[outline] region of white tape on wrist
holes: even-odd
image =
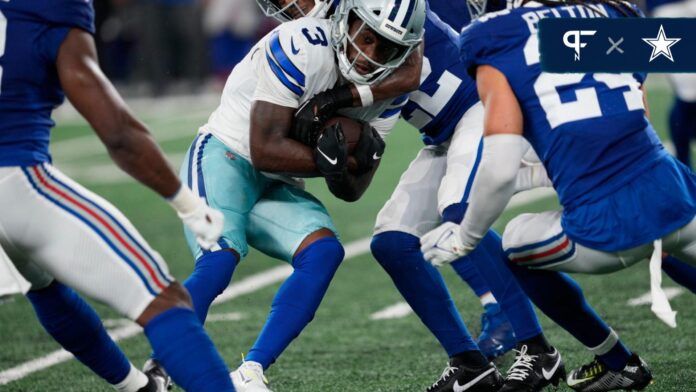
[[[361,103],[362,107],[366,107],[372,105],[374,101],[374,98],[371,89],[369,85],[356,85],[356,88],[359,94],[361,101]]]
[[[171,206],[181,215],[188,215],[197,210],[201,202],[201,201],[186,185],[182,184],[179,190],[172,198],[168,199]]]

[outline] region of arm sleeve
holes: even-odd
[[[522,136],[509,134],[499,134],[485,137],[483,151],[477,175],[472,188],[466,215],[461,224],[462,243],[473,248],[478,244],[501,214],[515,192],[515,186],[521,160],[526,150],[526,144]]]
[[[65,39],[71,29],[76,28],[83,30],[91,34],[95,34],[94,10],[91,1],[79,0],[54,0],[43,10],[41,14],[49,28],[42,32],[41,36],[38,42],[38,49],[42,56],[52,63],[56,60],[59,48]]]
[[[295,44],[299,45],[301,41],[293,37],[291,32],[281,28],[275,31],[266,42],[263,48],[263,57],[259,62],[261,68],[258,83],[253,99],[260,100],[287,107],[297,108],[306,89],[307,52],[310,48],[306,47],[296,53]]]
[[[79,28],[93,34],[95,33],[94,9],[91,1],[81,0],[54,0],[46,3],[49,3],[43,13],[44,16],[52,25],[70,28]]]

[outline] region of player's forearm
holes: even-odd
[[[291,139],[286,138],[282,138],[263,145],[251,145],[251,160],[253,165],[257,170],[272,173],[276,173],[291,174],[300,177],[310,177],[319,175],[314,161],[312,149]]]
[[[250,117],[250,140],[249,138],[251,160],[252,164],[257,170],[274,173],[294,174],[299,176],[306,177],[318,175],[314,159],[313,149],[289,137],[295,109],[278,105],[264,101],[254,101],[251,108]]]
[[[365,102],[365,93],[361,94],[355,85],[351,86],[354,99],[354,106],[368,106],[374,101],[393,99],[417,90],[420,85],[423,57],[423,43],[417,48],[416,48],[401,66],[397,68],[394,72],[382,81],[374,85],[369,86],[371,96],[371,101]]]
[[[123,133],[121,138],[111,140],[105,144],[110,155],[116,164],[123,170],[138,181],[166,198],[173,196],[179,189],[181,184],[177,176],[164,155],[150,134],[143,128],[130,128],[131,130]]]
[[[462,244],[474,248],[486,234],[493,224],[502,213],[515,191],[515,183],[523,153],[522,137],[518,135],[504,134],[485,137],[484,142],[484,148],[478,171],[472,189],[468,209],[461,226]]]

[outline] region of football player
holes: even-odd
[[[238,391],[269,391],[264,372],[312,319],[344,255],[332,221],[321,202],[302,189],[302,182],[295,177],[323,176],[332,192],[344,200],[357,200],[369,185],[384,149],[382,137],[390,131],[399,117],[383,115],[399,109],[389,101],[377,101],[369,107],[344,110],[341,114],[364,122],[362,136],[349,159],[340,126],[327,127],[311,148],[289,136],[296,109],[316,93],[346,82],[374,83],[384,78],[406,60],[422,41],[425,6],[423,0],[403,2],[365,1],[344,1],[332,20],[303,18],[280,25],[258,42],[230,74],[219,105],[196,136],[181,170],[181,178],[212,206],[223,210],[226,218],[222,237],[210,251],[200,248],[190,230],[186,230],[196,261],[194,272],[185,282],[201,321],[205,319],[210,304],[227,286],[237,264],[251,246],[270,256],[290,263],[294,270],[277,292],[265,325],[242,365],[231,376]],[[306,15],[314,4],[310,1],[285,9],[292,16]]]
[[[424,323],[440,342],[450,357],[450,362],[441,376],[428,390],[433,391],[451,390],[455,384],[495,390],[499,375],[495,372],[483,377],[478,377],[492,368],[479,354],[438,272],[426,263],[419,248],[419,237],[443,220],[459,222],[465,210],[471,181],[475,175],[482,131],[481,109],[474,83],[458,58],[458,35],[428,9],[426,21],[424,66],[419,90],[410,95],[411,101],[406,103],[406,96],[394,101],[405,104],[404,117],[421,130],[426,146],[404,174],[393,196],[380,213],[372,246],[373,255],[390,275],[398,289]],[[496,329],[508,334],[486,338],[486,333],[494,328],[486,328],[478,342],[481,350],[489,356],[503,353],[515,345],[513,330],[530,346],[539,342],[545,344],[541,329],[528,300],[506,269],[499,237],[493,231],[479,252],[455,263],[459,274],[471,269],[478,276],[478,265],[498,296],[505,311],[512,316],[513,324]],[[305,123],[305,109],[311,108],[309,122],[318,120],[310,118],[324,116],[328,106],[336,105],[336,96],[349,95],[347,90],[355,87],[347,85],[319,94],[302,107],[295,116]],[[393,93],[390,88],[403,92],[409,74],[400,69],[381,83],[369,86],[372,94],[386,96]],[[544,185],[549,182],[541,165],[530,165],[520,174],[520,190]],[[262,0],[262,8],[269,15],[278,14]],[[503,315],[497,304],[489,304],[486,309],[495,308],[498,314]],[[484,318],[484,327],[495,325]]]
[[[436,264],[445,263],[469,253],[476,247],[500,214],[515,190],[515,181],[527,139],[544,163],[561,201],[563,210],[521,215],[507,224],[502,243],[510,259],[510,267],[527,294],[542,311],[591,350],[596,356],[594,361],[571,372],[567,380],[569,386],[580,391],[641,390],[651,382],[652,376],[646,364],[620,341],[617,334],[596,314],[586,301],[579,286],[563,272],[605,273],[622,269],[650,256],[659,262],[662,249],[692,264],[696,264],[696,222],[696,180],[690,170],[666,153],[645,115],[644,95],[642,90],[643,74],[549,74],[540,70],[536,24],[543,17],[636,17],[640,12],[630,3],[612,0],[588,0],[558,1],[516,1],[512,9],[485,15],[464,30],[461,37],[461,54],[476,82],[485,111],[483,153],[468,210],[461,225],[444,224],[423,237],[422,246],[426,258]],[[546,352],[533,352],[522,346],[501,391],[538,391],[550,382],[548,375],[560,362],[548,360]],[[672,323],[674,315],[663,296],[655,297],[665,305],[661,316]],[[576,97],[571,101],[560,100],[559,93]]]
[[[153,379],[136,370],[109,337],[95,312],[69,286],[107,304],[141,325],[157,356],[178,384],[190,391],[234,391],[226,367],[195,314],[187,291],[171,277],[165,263],[115,207],[62,174],[51,162],[49,143],[52,110],[67,97],[92,126],[118,166],[169,201],[202,247],[209,248],[219,237],[223,218],[181,183],[143,124],[133,117],[126,105],[99,68],[94,43],[94,12],[90,0],[2,0],[0,6],[0,166],[0,241],[31,286],[28,296],[42,325],[62,346],[119,391],[158,391]]]

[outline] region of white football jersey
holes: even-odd
[[[343,82],[336,61],[336,56],[329,42],[330,24],[328,20],[305,17],[294,21],[283,23],[259,41],[234,69],[228,78],[218,107],[201,130],[212,134],[233,150],[250,161],[249,137],[250,129],[250,108],[253,101],[260,100],[287,107],[296,108],[314,96]],[[406,104],[404,100],[375,102],[372,106],[364,108],[353,108],[341,110],[341,114],[353,118],[368,121],[385,137],[394,126],[399,117],[400,107]]]

